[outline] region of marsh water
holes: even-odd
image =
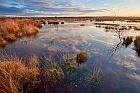
[[[124,44],[124,38],[131,37],[132,37],[134,41],[136,37],[140,35],[140,30],[130,29],[125,29],[119,30],[114,28],[110,28],[106,27],[107,25],[93,24],[96,22],[85,21],[87,22],[65,22],[65,24],[53,25],[48,24],[44,25],[36,36],[29,37],[25,37],[17,40],[16,42],[10,43],[3,48],[0,48],[1,54],[5,51],[7,52],[7,55],[15,55],[20,57],[27,58],[33,54],[39,56],[39,57],[43,55],[48,56],[53,56],[54,58],[62,54],[70,53],[74,55],[83,51],[87,52],[88,54],[88,58],[87,62],[86,62],[80,66],[77,67],[76,71],[71,74],[64,83],[66,84],[68,83],[73,84],[75,85],[70,88],[66,88],[61,91],[63,93],[94,93],[92,92],[99,93],[140,93],[140,63],[139,52],[135,50],[134,42],[132,42],[128,44]],[[98,85],[92,86],[91,82],[88,79],[95,65],[96,64],[100,65],[102,72],[102,73],[98,82]],[[130,26],[139,26],[140,28],[140,23],[113,22],[98,22],[101,23],[106,23],[117,24],[121,25],[122,28]],[[83,24],[85,25],[80,25]]]

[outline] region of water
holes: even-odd
[[[8,44],[6,47],[0,49],[2,55],[2,51],[6,51],[8,55],[17,55],[17,56],[26,58],[34,54],[35,55],[40,56],[44,55],[47,56],[54,56],[58,55],[62,53],[70,53],[75,55],[80,52],[82,51],[86,51],[89,55],[88,61],[86,63],[79,67],[77,69],[70,77],[65,80],[65,84],[71,82],[75,84],[75,88],[74,86],[71,90],[64,89],[63,92],[72,93],[94,93],[92,92],[99,93],[140,93],[140,59],[137,52],[134,48],[134,44],[133,42],[127,47],[126,47],[122,45],[124,37],[133,36],[133,40],[135,37],[140,35],[140,31],[135,31],[134,29],[119,31],[121,32],[117,32],[113,30],[109,30],[104,28],[106,26],[96,27],[93,22],[84,22],[85,26],[81,26],[79,25],[83,23],[81,22],[75,22],[71,23],[67,23],[58,25],[45,25],[36,36],[22,38],[13,43]],[[91,74],[92,68],[95,64],[99,64],[102,68],[102,72],[99,84],[97,87],[93,86],[88,82],[87,82],[89,77],[87,76]],[[117,23],[127,26],[133,25],[134,26],[140,26],[140,24],[136,23],[128,23],[128,24],[124,22],[114,22]],[[104,22],[107,23],[109,22]]]

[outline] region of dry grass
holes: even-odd
[[[25,24],[24,24],[22,28],[22,31],[27,35],[32,35],[37,33],[37,28],[34,26],[30,24],[29,25]]]
[[[45,57],[43,65],[41,62],[39,65],[39,61],[37,57],[35,56],[33,56],[26,61],[25,61],[22,59],[20,59],[15,56],[10,56],[12,57],[2,55],[1,57],[0,55],[0,93],[50,93],[57,93],[57,91],[55,89],[61,90],[63,86],[63,79],[65,82],[65,79],[70,79],[71,75],[74,75],[71,73],[75,73],[76,70],[78,65],[76,63],[76,58],[69,54],[65,56],[63,56],[63,58],[58,63],[50,57],[51,58],[47,58]],[[99,64],[95,64],[93,68],[89,79],[91,84],[97,85],[100,83],[101,73],[102,75],[101,65]],[[54,92],[50,92],[53,88]],[[88,75],[84,77],[89,77]],[[80,77],[76,79],[79,80]],[[84,54],[86,53],[81,53]],[[62,82],[62,86],[61,84]]]
[[[15,41],[17,39],[15,35],[16,34],[11,33],[7,33],[3,35],[3,38],[7,41]]]
[[[6,43],[6,42],[1,36],[0,38],[0,46],[4,46]]]
[[[102,76],[103,74],[102,69],[102,65],[99,63],[95,62],[92,69],[90,79],[89,77],[89,81],[93,86],[97,86],[100,85]]]
[[[8,19],[7,20],[6,19],[2,25],[4,26],[1,28],[4,28],[4,32],[13,33],[14,33],[20,30],[20,28],[18,22],[16,20]]]
[[[18,93],[18,92],[17,88],[13,82],[11,76],[8,74],[10,73],[8,73],[4,70],[1,68],[0,69],[0,93]]]
[[[37,61],[35,58],[31,58],[31,63],[27,64],[22,63],[22,60],[18,58],[9,58],[11,59],[6,59],[0,60],[0,93],[26,93],[28,93],[24,91],[29,91],[28,88],[35,85],[37,82],[37,77],[39,74],[39,69],[38,69],[36,61]],[[28,86],[25,86],[26,85]]]
[[[16,37],[21,37],[27,35],[33,35],[37,33],[38,31],[37,27],[38,28],[42,27],[42,24],[45,24],[45,20],[30,18],[0,18],[0,37],[1,37],[7,41],[14,41],[18,38]],[[1,38],[0,43],[0,45],[4,45],[6,44]]]

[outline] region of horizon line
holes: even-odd
[[[140,16],[112,16],[108,15],[98,16],[43,16],[45,15],[41,16],[40,15],[28,16],[23,16],[11,15],[0,15],[0,17],[140,17]]]

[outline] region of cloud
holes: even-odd
[[[10,7],[0,6],[0,13],[4,14],[8,14],[13,13],[13,14],[18,13],[22,13],[22,10],[20,8],[14,7]]]
[[[38,0],[40,1],[34,0],[8,0],[4,1],[6,0],[1,0],[0,3],[0,13],[3,14],[10,14],[14,15],[12,14],[19,15],[36,15],[40,14],[45,15],[62,15],[60,14],[65,15],[83,15],[88,13],[97,12],[103,12],[108,10],[104,9],[95,9],[87,8],[86,6],[86,8],[77,3],[77,1],[75,0]]]
[[[135,73],[131,74],[127,74],[127,78],[128,77],[133,80],[136,80],[139,84],[140,82],[140,75],[139,75]]]
[[[122,62],[118,62],[117,64],[124,67],[125,68],[129,69],[130,70],[138,70],[138,69],[134,63],[133,62],[129,62],[126,61]]]

